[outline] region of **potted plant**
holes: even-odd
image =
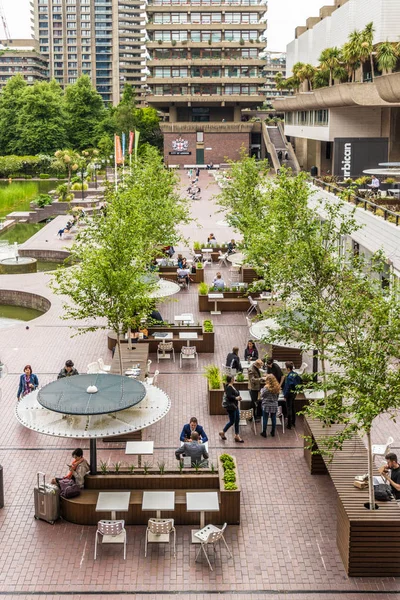
[[[226,411],[222,406],[222,402],[224,390],[221,371],[217,365],[208,365],[204,371],[204,375],[207,379],[208,383],[208,398],[209,414],[214,415],[225,415]]]
[[[203,331],[209,333],[215,332],[214,331],[214,329],[213,322],[209,319],[203,321]]]

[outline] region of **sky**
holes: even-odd
[[[306,19],[311,16],[317,16],[321,7],[325,5],[330,5],[334,4],[333,0],[269,0],[267,17],[268,21],[268,49],[274,51],[284,51],[287,45],[294,37],[294,31],[297,26],[305,24]],[[12,38],[31,38],[30,21],[31,13],[29,0],[0,0],[0,4],[2,4]],[[2,25],[0,23],[0,39],[5,37]]]

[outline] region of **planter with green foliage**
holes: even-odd
[[[221,371],[217,365],[209,365],[204,369],[204,374],[208,381],[208,399],[209,415],[222,415],[226,414],[226,410],[222,406],[222,401],[224,390]]]
[[[232,519],[240,523],[240,496],[241,492],[238,472],[236,460],[234,456],[225,453],[220,455],[218,461],[218,470],[220,479],[221,501],[229,502],[236,514],[232,514]]]

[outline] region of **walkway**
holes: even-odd
[[[9,367],[9,376],[0,382],[2,417],[0,424],[0,463],[4,468],[6,507],[0,510],[0,598],[61,600],[67,595],[71,600],[124,598],[137,600],[189,598],[207,600],[216,596],[225,600],[309,600],[386,599],[400,597],[400,582],[394,579],[347,579],[335,542],[335,493],[328,476],[310,477],[303,456],[301,419],[295,429],[265,440],[247,427],[243,433],[245,444],[237,446],[230,435],[225,445],[217,436],[226,418],[209,416],[206,405],[206,382],[201,372],[206,363],[222,364],[233,344],[244,348],[249,333],[243,313],[227,313],[213,317],[216,334],[216,355],[200,355],[199,370],[193,364],[179,370],[179,363],[163,361],[158,384],[172,398],[172,409],[165,419],[145,431],[144,438],[155,440],[155,461],[166,460],[168,465],[175,464],[174,449],[178,446],[181,425],[195,414],[209,435],[212,459],[225,448],[237,457],[243,493],[242,525],[227,529],[227,540],[233,552],[233,561],[218,553],[215,570],[211,573],[204,562],[194,563],[194,550],[189,543],[190,527],[177,527],[177,558],[172,558],[169,547],[151,548],[148,557],[144,558],[144,527],[128,527],[127,561],[123,561],[120,548],[104,548],[97,561],[93,562],[94,528],[59,522],[53,526],[33,519],[33,491],[36,471],[46,471],[49,477],[64,472],[72,450],[80,441],[53,438],[31,432],[20,426],[14,416],[18,378],[25,364],[31,363],[42,384],[53,380],[66,359],[72,358],[79,371],[84,372],[87,364],[101,356],[109,363],[111,357],[103,330],[74,338],[68,322],[61,320],[63,302],[46,288],[50,274],[41,273],[27,276],[0,276],[1,287],[20,289],[46,295],[53,302],[50,311],[29,325],[10,328],[0,336],[0,357]],[[211,175],[201,172],[202,201],[193,203],[193,214],[197,217],[200,229],[194,224],[184,228],[184,233],[192,240],[204,241],[211,230],[219,241],[228,241],[232,236],[230,230],[217,222],[224,220],[211,198],[218,191]],[[197,312],[197,285],[159,306],[162,316],[172,321],[174,314],[191,311],[200,322],[210,315]],[[123,444],[100,444],[99,459],[113,463],[125,459]],[[389,431],[385,421],[375,438],[386,439]],[[206,277],[210,282],[217,269],[206,269]],[[391,423],[391,430],[399,440],[399,426]],[[183,175],[182,187],[187,187],[187,176]],[[49,244],[57,244],[49,234]],[[157,359],[153,355],[153,372]]]

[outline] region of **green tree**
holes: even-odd
[[[371,432],[375,418],[386,413],[394,420],[400,407],[400,371],[397,364],[400,359],[400,304],[397,286],[393,285],[387,290],[382,290],[381,281],[377,276],[382,268],[382,262],[373,259],[370,265],[365,262],[344,270],[342,279],[338,284],[331,303],[331,313],[327,317],[327,326],[335,331],[339,343],[333,346],[331,350],[332,370],[328,377],[330,393],[325,401],[314,401],[305,409],[307,414],[328,424],[335,422],[341,426],[336,433],[331,433],[328,425],[322,446],[326,453],[342,447],[344,440],[348,439],[356,433],[366,436],[368,453],[369,491],[370,507],[374,509],[373,470]]]
[[[343,55],[346,65],[347,70],[349,75],[348,78],[350,82],[356,81],[356,71],[359,67],[361,63],[361,58],[362,52],[361,45],[363,42],[361,31],[355,30],[349,35],[348,41],[344,45],[342,49]]]
[[[377,64],[378,70],[384,74],[391,73],[396,66],[398,60],[400,56],[398,46],[386,40],[377,46]]]
[[[54,153],[56,149],[66,145],[66,134],[62,92],[61,88],[54,80],[50,82],[39,82],[32,86],[25,87],[22,92],[15,130],[14,140],[10,142],[9,147],[17,154],[25,154]]]
[[[341,50],[337,47],[330,47],[323,50],[319,58],[320,65],[322,70],[329,70],[329,86],[332,86],[333,84],[334,73],[341,67],[342,63],[342,55]]]
[[[20,110],[22,94],[28,85],[20,74],[14,76],[7,82],[2,91],[0,98],[0,154],[4,155],[13,153],[15,145],[15,140],[17,124]]]
[[[140,145],[149,144],[161,150],[162,149],[163,141],[162,135],[159,124],[160,119],[156,110],[152,107],[148,107],[144,108],[135,109],[134,118],[134,128],[140,132]]]
[[[121,100],[118,106],[116,107],[114,115],[116,127],[116,132],[119,136],[124,131],[127,135],[129,131],[134,131],[136,126],[135,120],[136,104],[136,99],[134,90],[131,85],[125,85],[123,91]]]
[[[374,81],[374,62],[373,53],[374,49],[373,40],[375,30],[372,22],[369,22],[361,32],[362,39],[361,46],[361,54],[360,56],[362,65],[369,60],[370,64],[371,74],[371,80]],[[362,76],[362,82],[364,79]]]
[[[312,91],[313,87],[313,79],[315,75],[316,71],[316,68],[312,65],[308,63],[307,64],[303,64],[303,65],[297,72],[297,77],[299,78],[300,82],[304,82],[304,80],[307,84],[307,91]]]
[[[69,149],[65,149],[63,150],[57,150],[54,155],[56,160],[55,168],[61,170],[66,170],[68,175],[68,190],[70,189],[71,181],[72,174],[78,170],[79,154]]]
[[[91,146],[95,147],[98,140],[97,133],[97,129],[105,114],[105,110],[101,96],[92,86],[89,76],[83,75],[78,79],[76,83],[68,86],[65,92],[65,111],[68,137],[71,147],[78,151]]]

